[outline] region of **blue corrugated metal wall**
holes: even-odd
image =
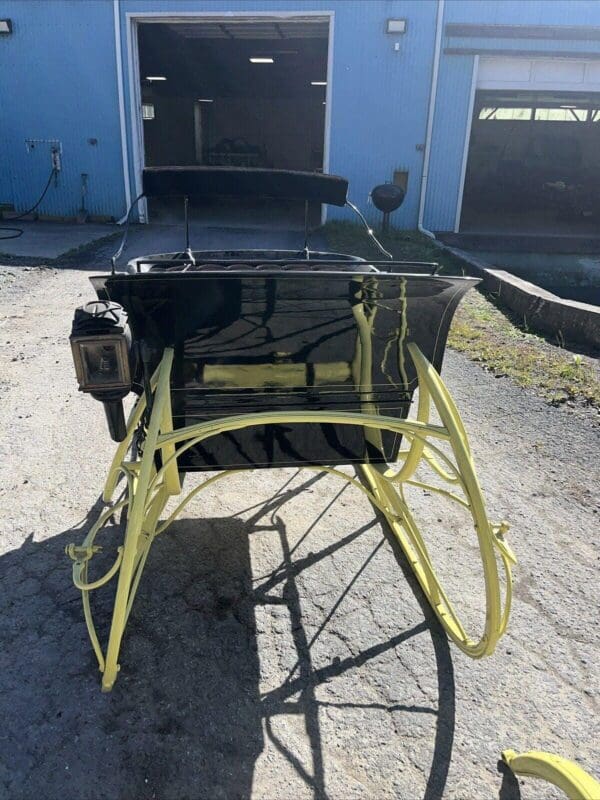
[[[464,143],[468,125],[468,113],[474,56],[441,56],[429,169],[428,185],[424,217],[424,226],[431,230],[453,230],[458,198]]]
[[[125,207],[117,97],[112,3],[102,0],[30,0],[18,2],[10,0],[1,4],[0,14],[13,20],[13,34],[0,38],[0,95],[1,121],[0,202],[13,203],[17,210],[25,210],[36,200],[45,184],[51,167],[50,144],[40,143],[27,150],[25,139],[60,140],[63,168],[56,187],[50,189],[39,210],[48,215],[76,215],[81,203],[81,173],[88,174],[87,208],[92,214],[121,216]],[[97,139],[97,144],[90,144],[88,139]]]
[[[407,198],[401,209],[393,215],[393,223],[402,228],[412,227],[418,211],[420,178],[422,171],[423,151],[417,147],[424,144],[433,51],[431,34],[435,21],[436,3],[412,2],[353,3],[343,10],[335,3],[334,54],[332,88],[332,110],[330,152],[330,170],[351,177],[351,197],[372,216],[379,213],[367,206],[369,192],[376,184],[392,180],[394,170],[407,170],[409,174]],[[383,32],[387,17],[408,18],[411,32],[404,37],[391,37]],[[400,51],[393,50],[395,40],[400,42]],[[341,216],[345,213],[336,209],[332,216]]]
[[[600,18],[600,10],[598,0],[449,0],[446,4],[445,22],[461,23],[505,25],[546,25],[561,26],[565,25],[584,26],[598,26]]]
[[[25,139],[60,140],[64,167],[56,188],[52,187],[40,210],[46,214],[74,215],[80,206],[81,173],[89,174],[86,206],[90,213],[120,217],[125,210],[112,0],[5,0],[1,14],[13,19],[14,34],[0,38],[0,139],[2,146],[0,165],[0,200],[23,210],[35,201],[50,170],[50,144],[26,148]],[[436,0],[221,0],[120,0],[121,35],[131,192],[135,191],[128,66],[127,14],[177,13],[334,12],[334,49],[331,102],[330,171],[350,178],[352,198],[364,207],[372,185],[391,179],[394,169],[409,171],[408,199],[392,221],[400,228],[416,226],[435,33]],[[442,53],[424,223],[433,230],[452,230],[456,210],[465,137],[467,130],[473,53]],[[444,23],[600,26],[600,2],[593,0],[559,2],[508,0],[446,0]],[[556,50],[556,40],[443,37],[443,47],[489,53],[524,48],[542,53]],[[560,49],[574,54],[600,50],[597,41],[560,41]],[[409,31],[402,37],[385,35],[385,22],[389,17],[407,18]]]

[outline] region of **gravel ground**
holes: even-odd
[[[80,540],[100,508],[98,496],[111,452],[101,408],[76,390],[67,337],[73,307],[92,296],[85,270],[0,267],[0,360],[1,472],[0,595],[0,797],[31,800],[253,798],[267,800],[378,798],[491,798],[535,800],[560,796],[542,782],[517,781],[497,764],[501,749],[545,749],[563,754],[599,776],[598,721],[598,500],[600,441],[592,418],[552,407],[503,378],[496,379],[460,354],[449,352],[443,373],[469,429],[492,519],[510,519],[510,541],[519,558],[515,602],[509,630],[492,657],[474,663],[450,646],[363,496],[333,478],[292,470],[243,473],[202,496],[153,548],[121,653],[122,672],[113,692],[103,696],[64,547]],[[482,599],[474,538],[430,498],[414,498],[425,522],[445,521],[428,539],[466,618],[477,623]],[[111,591],[99,595],[95,606],[102,633],[106,633]]]

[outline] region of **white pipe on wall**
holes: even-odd
[[[131,204],[131,194],[129,178],[129,160],[128,153],[123,80],[123,66],[121,50],[120,2],[120,0],[113,0],[116,65],[120,126],[122,159],[122,164],[124,176],[124,185],[126,204],[126,209],[125,214],[118,222],[118,224],[123,224],[127,217],[127,213]]]
[[[418,218],[418,231],[435,240],[435,235],[430,231],[424,228],[423,223],[431,148],[431,143],[436,100],[443,27],[444,4],[446,0],[438,0],[436,24],[436,33],[432,74],[424,155]]]
[[[479,64],[479,55],[473,56],[473,66],[468,108],[467,117],[467,125],[463,149],[461,169],[461,173],[455,218],[454,229],[455,234],[459,232],[467,165],[473,117],[474,103],[477,85],[477,80]]]

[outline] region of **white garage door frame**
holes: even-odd
[[[135,198],[142,193],[142,177],[145,161],[144,139],[142,115],[141,88],[139,77],[139,59],[138,26],[144,23],[188,23],[195,20],[202,21],[248,18],[255,18],[293,21],[314,17],[328,20],[328,48],[323,160],[323,172],[329,171],[332,84],[335,11],[304,11],[300,9],[295,11],[261,11],[201,12],[195,11],[174,13],[170,12],[126,13],[127,64],[130,100],[130,118],[132,149],[132,158],[135,186]],[[144,197],[139,203],[139,222],[149,222],[147,203]],[[327,219],[327,205],[322,205],[322,224]]]
[[[600,92],[600,59],[554,58],[542,57],[527,58],[475,55],[474,60],[470,91],[467,126],[466,127],[454,228],[454,232],[459,232],[474,106],[474,100],[477,89],[487,90],[585,92]]]
[[[544,58],[488,57],[480,56],[477,80],[477,89],[495,90],[562,91],[566,92],[587,91],[600,91],[600,59],[554,58]]]

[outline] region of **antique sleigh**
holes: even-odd
[[[436,274],[436,265],[393,261],[368,229],[367,233],[386,258],[368,262],[354,255],[310,250],[308,236],[299,251],[195,251],[190,248],[187,220],[187,199],[235,194],[347,205],[347,181],[333,176],[283,171],[201,167],[148,169],[144,174],[144,195],[184,197],[186,212],[186,245],[182,252],[135,258],[124,273],[116,271],[91,279],[99,299],[76,310],[71,342],[80,389],[104,403],[111,435],[118,443],[102,495],[107,506],[79,546],[69,545],[75,585],[81,592],[86,623],[102,676],[102,690],[109,691],[116,681],[122,639],[152,544],[202,490],[239,470],[293,467],[329,472],[359,489],[387,521],[441,624],[461,651],[476,659],[492,653],[507,624],[511,599],[510,563],[515,560],[504,538],[508,526],[489,522],[467,438],[457,409],[439,374],[450,323],[457,304],[476,279]],[[485,624],[477,636],[467,632],[443,589],[404,492],[407,486],[423,487],[465,509],[477,535],[485,582]],[[122,509],[126,516],[124,538],[111,567],[101,577],[90,577],[90,561],[99,548],[95,539],[110,518]],[[114,579],[117,584],[107,649],[102,648],[92,617],[89,594]],[[184,494],[183,479],[187,472],[207,473],[205,480]],[[137,396],[126,422],[122,402],[131,391]],[[436,478],[430,482],[416,473],[423,466]],[[169,499],[181,496],[172,511],[163,516]],[[123,498],[114,503],[117,486],[125,485]],[[408,417],[417,388],[416,415]]]

